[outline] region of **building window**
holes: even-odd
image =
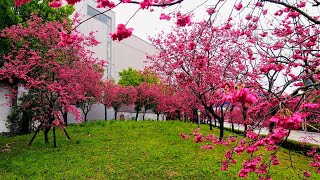
[[[99,12],[90,6],[88,6],[87,9],[87,13],[89,16],[93,16],[99,13]],[[95,18],[97,18],[96,16]]]
[[[93,18],[100,20],[99,21],[101,22],[108,25],[109,26],[111,26],[112,22],[111,24],[111,18],[104,14],[100,14],[99,13],[101,13],[99,11],[88,5],[87,8],[87,14],[90,16],[95,16],[95,17]],[[96,17],[95,14],[96,15],[97,15],[97,16]]]
[[[111,26],[112,25],[111,18],[107,16],[107,20],[106,21],[108,26]]]
[[[108,62],[111,58],[111,42],[109,41],[107,41],[107,56]]]

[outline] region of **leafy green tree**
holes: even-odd
[[[150,69],[146,69],[146,70],[142,72],[133,68],[129,67],[128,69],[125,69],[120,72],[119,73],[120,79],[118,83],[119,84],[125,86],[134,86],[134,87],[138,86],[143,82],[145,82],[149,84],[155,84],[159,83],[159,79],[156,74],[151,71]]]
[[[122,70],[123,71],[119,72],[120,79],[118,83],[119,84],[125,86],[137,86],[141,84],[143,82],[142,73],[139,71],[130,67],[130,68]]]

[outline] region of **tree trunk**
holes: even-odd
[[[210,130],[212,130],[212,125],[213,127],[212,123],[212,119],[211,118],[209,119],[210,123],[209,121],[210,125]]]
[[[221,141],[223,139],[224,135],[224,118],[222,117],[219,122],[220,124],[220,129],[219,127],[220,131],[219,140]]]
[[[233,134],[235,132],[234,129],[234,124],[235,123],[231,122],[232,130]]]
[[[64,112],[63,115],[64,122],[67,127],[68,124],[68,116],[67,118],[68,113],[66,112]]]
[[[177,112],[178,118],[178,120],[182,121],[181,120],[181,115],[180,111]]]
[[[42,126],[42,122],[37,128],[33,136],[28,145],[30,146],[38,133],[40,130]]]
[[[56,145],[56,129],[57,128],[53,127],[53,131],[54,143],[54,148],[58,147]]]
[[[272,133],[275,126],[275,123],[274,122],[270,122],[269,125],[269,133]]]
[[[44,136],[45,142],[47,145],[49,142],[48,134],[51,128],[52,127],[47,127],[44,132]]]
[[[214,126],[217,127],[217,121],[215,117],[214,120]]]
[[[135,120],[138,121],[139,109],[138,111],[137,109],[136,114]]]
[[[272,133],[274,128],[276,124],[274,122],[270,122],[269,125],[269,133]],[[271,115],[274,116],[277,112],[278,108],[276,107],[275,107],[271,109]]]
[[[246,137],[248,127],[246,123],[244,125],[244,137]]]
[[[244,128],[244,137],[246,137],[247,129],[248,127],[246,122],[247,114],[247,107],[245,107],[244,103],[242,103],[243,113]]]
[[[160,113],[156,113],[157,115],[157,121],[159,121],[159,119]]]
[[[107,120],[107,106],[104,106],[105,112],[105,120]]]
[[[146,109],[145,111],[144,109],[143,114],[143,122],[145,119]]]
[[[84,120],[86,123],[87,121],[87,116],[88,112],[83,114],[85,115]]]
[[[115,120],[117,120],[117,115],[118,111],[116,109],[115,111]]]
[[[21,129],[19,133],[24,134],[29,134],[31,130],[30,124],[31,120],[30,116],[24,112],[23,113],[21,125]]]

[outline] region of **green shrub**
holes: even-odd
[[[32,119],[35,115],[35,112],[31,109],[36,106],[35,101],[33,96],[26,94],[25,94],[20,98],[19,99],[19,103],[13,107],[11,114],[7,117],[7,123],[6,125],[9,130],[11,135],[18,135],[27,134],[31,133],[32,123]],[[31,104],[27,108],[23,108],[26,102],[27,102]]]

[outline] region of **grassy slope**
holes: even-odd
[[[32,135],[12,137],[10,138],[0,137],[0,147],[9,142],[15,142],[11,151],[0,153],[0,179],[168,179],[172,178],[195,179],[238,179],[237,174],[242,162],[237,163],[236,167],[231,167],[229,171],[220,171],[220,163],[223,157],[226,147],[222,146],[215,146],[215,150],[200,150],[200,144],[192,143],[192,140],[187,141],[182,139],[178,136],[179,131],[190,132],[190,130],[196,128],[195,124],[182,123],[178,122],[140,122],[130,121],[124,122],[114,121],[102,122],[104,121],[72,126],[67,128],[72,140],[68,141],[59,129],[58,134],[58,148],[52,148],[52,144],[48,145],[44,144],[42,133],[37,137],[32,146],[26,146]],[[273,179],[299,179],[295,173],[301,173],[301,167],[312,170],[308,165],[311,159],[299,154],[293,154],[293,159],[297,168],[294,172],[292,169],[283,170],[289,165],[287,150],[281,150],[280,155],[282,164],[272,171],[274,174]],[[320,179],[319,175],[312,173],[312,179]],[[210,133],[205,126],[204,134]],[[258,179],[254,176],[250,176],[249,179]],[[218,134],[218,130],[216,128],[213,133]]]

